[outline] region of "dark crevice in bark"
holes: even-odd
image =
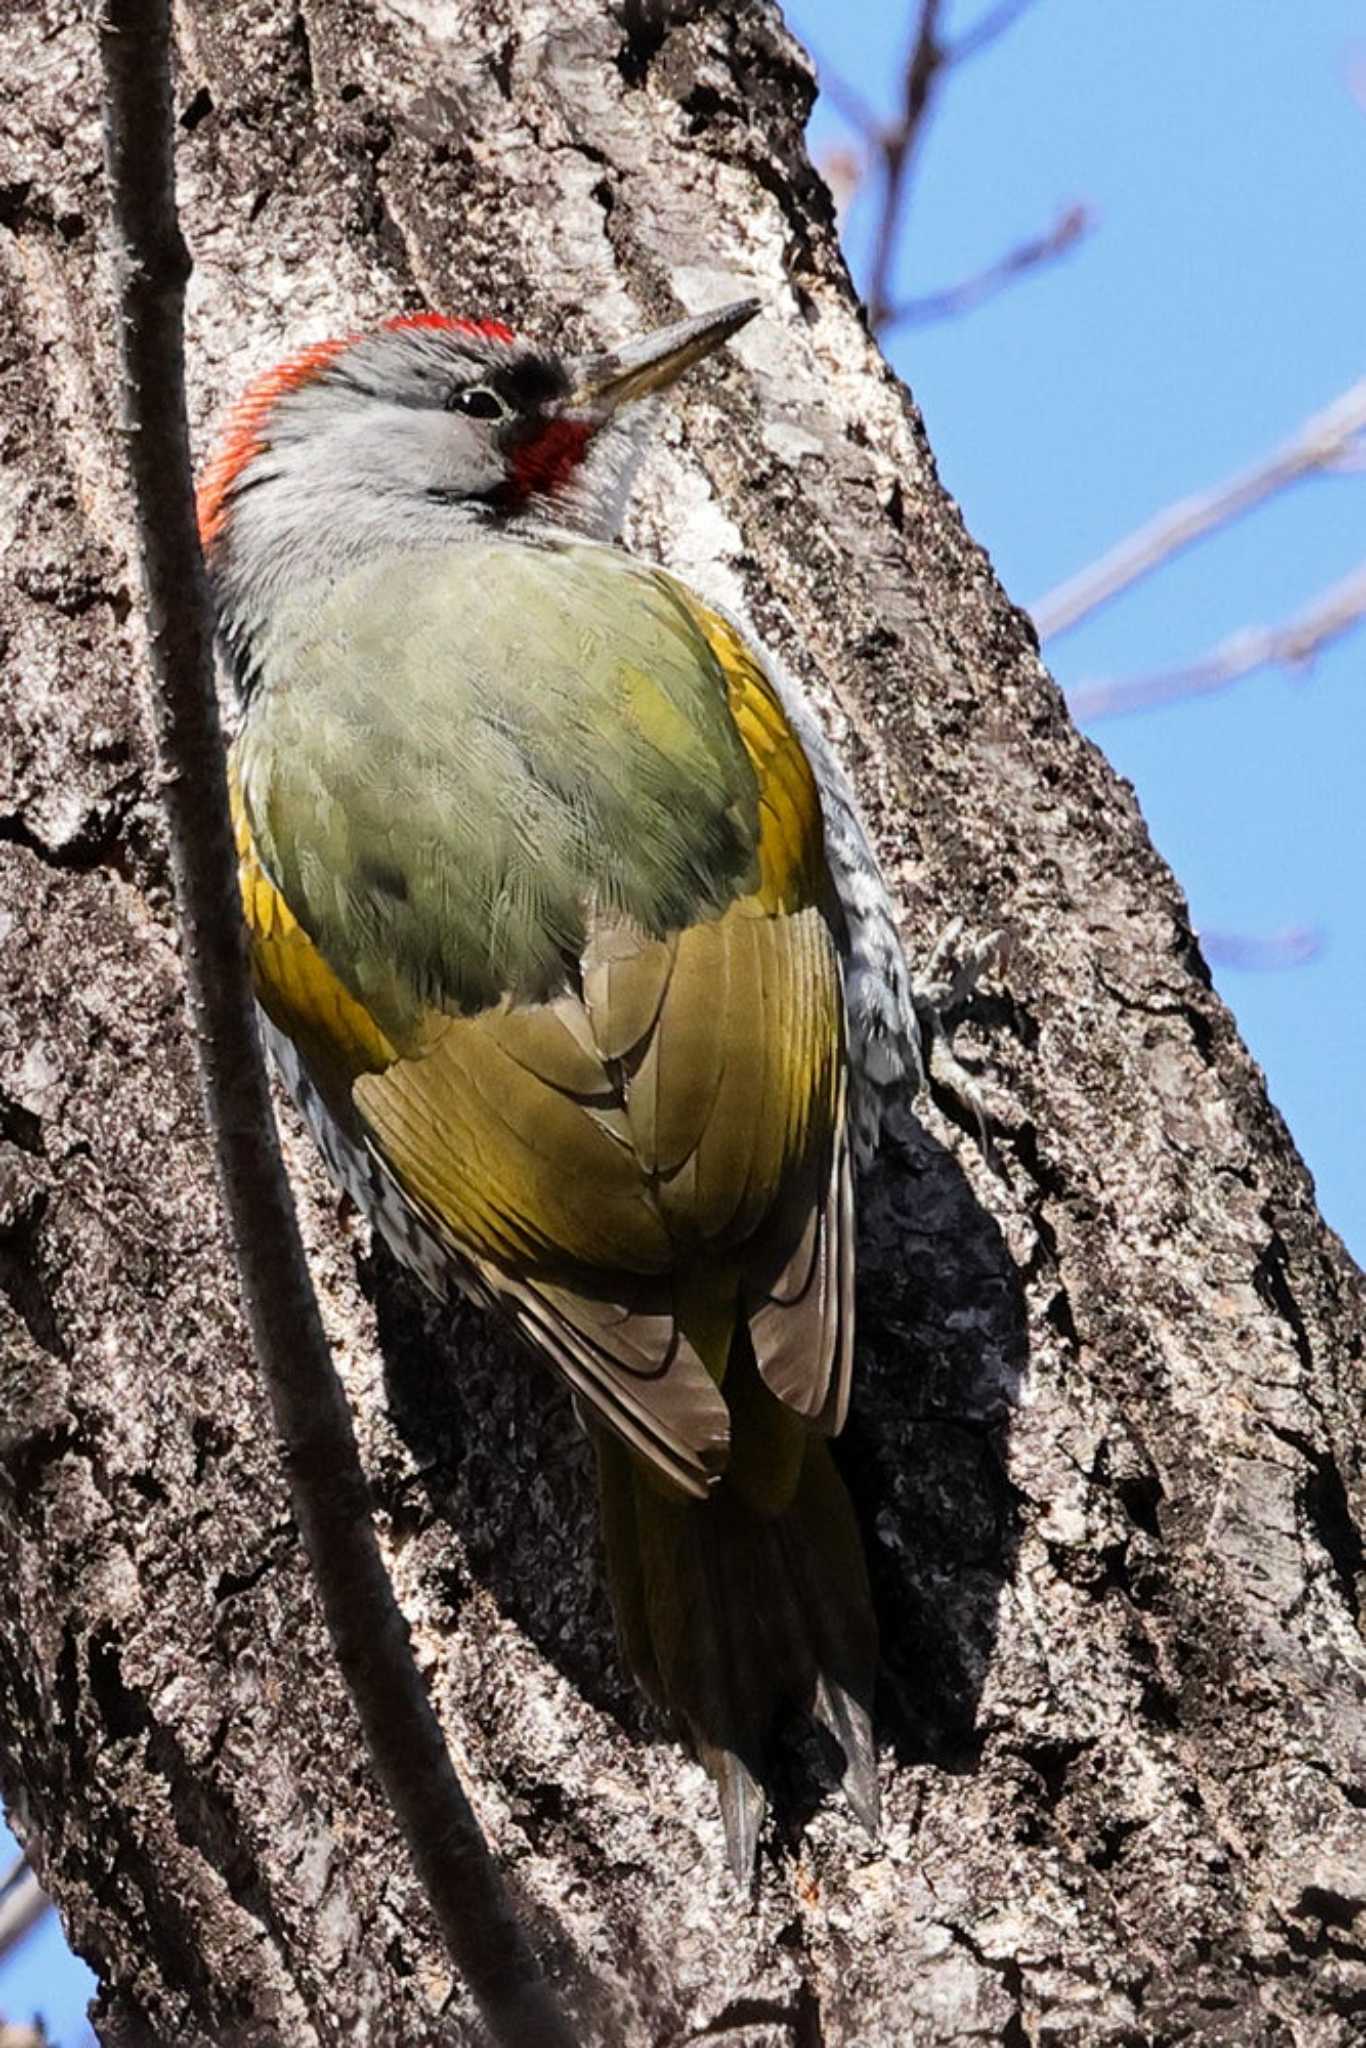
[[[170,1792],[176,1828],[182,1842],[200,1853],[221,1878],[234,1901],[245,1910],[272,1940],[278,1941],[282,1931],[265,1879],[250,1846],[242,1816],[203,1769],[192,1766],[167,1726],[159,1725],[151,1732],[146,1753],[148,1766],[165,1780]]]
[[[296,9],[289,26],[288,45],[296,61],[298,81],[303,98],[316,100],[316,78],[313,50],[313,40],[306,8],[301,5]]]
[[[108,1739],[117,1744],[144,1738],[143,1753],[147,1766],[167,1787],[177,1835],[185,1846],[199,1853],[221,1879],[233,1900],[275,1941],[281,1932],[260,1867],[253,1856],[240,1814],[213,1782],[204,1766],[193,1766],[168,1725],[155,1720],[144,1693],[124,1680],[120,1647],[107,1630],[94,1633],[86,1646],[86,1674],[90,1697],[100,1713]]]
[[[32,179],[23,179],[0,186],[0,226],[12,232],[17,231],[24,222],[34,185]]]
[[[24,1193],[19,1207],[9,1202],[0,1221],[0,1292],[34,1343],[56,1360],[68,1357],[41,1243],[41,1230],[48,1199],[47,1189],[33,1184]],[[4,1195],[4,1160],[0,1155],[0,1200]]]
[[[56,845],[46,842],[20,812],[0,813],[0,844],[12,845],[36,857],[44,866],[60,872],[93,873],[106,868],[131,880],[132,854],[127,842],[131,817],[143,797],[140,774],[125,779],[87,813],[76,830]]]
[[[1273,1223],[1268,1210],[1261,1212],[1273,1231],[1253,1274],[1253,1281],[1260,1295],[1290,1329],[1301,1366],[1307,1371],[1312,1370],[1313,1360],[1310,1338],[1304,1319],[1287,1278],[1288,1248]]]
[[[41,1158],[44,1154],[42,1119],[17,1100],[7,1091],[0,1087],[0,1136],[32,1156]]]
[[[1020,1746],[1018,1753],[1040,1781],[1050,1810],[1056,1807],[1063,1795],[1071,1768],[1086,1752],[1090,1745],[1086,1739]]]
[[[497,48],[490,51],[486,60],[490,74],[493,78],[503,99],[510,102],[513,98],[512,68],[519,45],[516,37],[509,35]]]
[[[75,1425],[64,1423],[32,1431],[10,1440],[0,1439],[0,1468],[7,1481],[20,1514],[31,1513],[47,1468],[56,1461],[81,1448]]]
[[[123,1682],[120,1647],[106,1630],[91,1635],[86,1650],[86,1676],[90,1695],[99,1710],[110,1738],[119,1741],[145,1733],[152,1721],[143,1697]]]
[[[1159,999],[1149,995],[1139,996],[1117,985],[1102,963],[1097,962],[1095,971],[1098,981],[1121,1008],[1131,1013],[1151,1016],[1180,1018],[1189,1028],[1195,1048],[1205,1062],[1212,1064],[1217,1055],[1220,1034],[1215,1021],[1200,1001]],[[1194,977],[1212,991],[1212,984],[1194,935],[1188,935],[1188,943],[1180,948],[1183,966],[1192,972],[1191,963],[1198,963],[1202,973]]]
[[[807,2041],[820,2041],[820,2035],[811,2036],[803,2010],[803,1999],[793,2003],[757,1998],[743,1998],[732,2001],[706,2025],[686,2036],[688,2041],[703,2042],[744,2029],[766,2026],[782,2028],[790,2033],[794,2048],[806,2048]],[[799,2031],[804,2025],[808,2028],[805,2034]]]
[[[1296,1499],[1331,1565],[1338,1590],[1354,1623],[1361,1620],[1361,1587],[1366,1574],[1366,1549],[1360,1528],[1353,1514],[1342,1473],[1330,1449],[1315,1446],[1302,1432],[1274,1423],[1267,1423],[1272,1435],[1298,1452],[1310,1469],[1297,1485]]]
[[[213,1587],[212,1596],[215,1605],[220,1605],[255,1590],[270,1573],[276,1571],[285,1557],[298,1549],[298,1530],[291,1518],[272,1533],[271,1539],[256,1562],[245,1569],[221,1572]]]
[[[194,94],[179,116],[179,126],[185,133],[193,133],[214,111],[214,101],[208,86],[201,86]]]
[[[989,1955],[968,1929],[954,1922],[947,1922],[947,1929],[953,1941],[964,1949],[983,1969],[996,1975],[1012,2004],[1012,2010],[1003,2027],[1000,2036],[1001,2048],[1030,2048],[1029,2037],[1024,2027],[1023,2016],[1024,1973],[1020,1964],[1012,1959]]]
[[[621,0],[619,15],[625,38],[617,53],[616,62],[623,79],[629,87],[639,87],[645,83],[651,64],[672,28],[688,19],[698,10],[704,0]]]
[[[1160,1540],[1162,1534],[1158,1513],[1163,1496],[1163,1488],[1156,1473],[1129,1474],[1114,1481],[1115,1494],[1137,1527],[1156,1540]]]

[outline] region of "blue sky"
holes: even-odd
[[[96,1988],[96,1980],[86,1966],[67,1951],[56,1916],[49,1912],[0,1965],[0,2019],[14,2024],[29,2023],[40,2013],[57,2048],[86,2048],[95,2039],[84,2017],[86,2007]],[[0,1821],[0,1873],[4,1872],[18,1851],[18,1845]]]
[[[1346,82],[1354,52],[1366,63],[1366,9],[1356,0],[1038,0],[1003,39],[948,79],[924,141],[901,245],[899,284],[908,296],[952,283],[1046,226],[1069,200],[1087,200],[1100,224],[1072,255],[962,319],[893,333],[889,353],[921,403],[943,478],[1015,599],[1030,602],[1168,503],[1257,459],[1366,371],[1366,118]],[[1307,679],[1263,673],[1221,696],[1096,725],[1095,736],[1137,789],[1154,837],[1188,892],[1197,929],[1258,937],[1309,924],[1323,929],[1324,950],[1309,966],[1278,973],[1214,970],[1316,1179],[1326,1216],[1366,1258],[1366,1179],[1362,1167],[1366,931],[1361,784],[1366,754],[1366,632],[1325,653]],[[1235,627],[1285,618],[1366,555],[1366,475],[1313,481],[1171,566],[1047,650],[1060,681],[1143,673],[1202,653]],[[891,113],[911,9],[908,0],[802,0],[787,11],[796,29],[868,99]],[[0,2013],[17,2020],[41,2008],[60,2048],[90,2039],[80,2016],[94,1980],[64,1955],[50,1920],[0,1967]],[[821,103],[811,133],[817,153],[849,141],[849,128]],[[857,274],[866,253],[872,205],[856,200],[846,236]],[[990,0],[945,0],[950,32],[968,25]]]
[[[959,280],[1050,224],[1068,201],[1087,201],[1099,222],[1072,254],[964,317],[892,332],[886,346],[921,404],[942,477],[1015,600],[1028,604],[1175,499],[1252,463],[1366,372],[1366,114],[1348,86],[1353,60],[1366,69],[1366,11],[1357,0],[1142,0],[1037,0],[999,41],[948,76],[924,138],[899,251],[899,293],[916,296]],[[1308,676],[1263,672],[1221,695],[1095,724],[1092,734],[1136,787],[1154,839],[1186,888],[1197,930],[1256,938],[1317,926],[1324,946],[1312,964],[1279,973],[1215,966],[1215,974],[1316,1179],[1323,1211],[1360,1258],[1366,1257],[1362,1058],[1366,968],[1361,769],[1366,762],[1366,631],[1323,653]],[[1202,654],[1235,628],[1286,619],[1366,556],[1366,474],[1313,480],[1190,553],[1045,650],[1061,682],[1143,674]],[[787,16],[817,54],[888,116],[895,108],[912,8],[907,0],[795,0]],[[871,188],[850,207],[845,238],[857,277],[865,278],[876,195]],[[852,131],[823,98],[811,126],[815,153],[849,144]],[[949,39],[980,17],[990,0],[945,0]]]

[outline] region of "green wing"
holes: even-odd
[[[318,603],[302,596],[239,742],[245,885],[261,999],[313,1066],[346,1071],[356,1127],[433,1231],[456,1249],[608,1423],[675,1485],[699,1494],[727,1459],[730,1420],[721,1392],[737,1320],[748,1323],[761,1372],[788,1408],[827,1429],[842,1419],[852,1334],[852,1247],[839,966],[827,917],[818,792],[772,689],[737,635],[670,579],[606,548],[470,546],[361,572]]]

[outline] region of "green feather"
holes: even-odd
[[[658,936],[715,913],[757,881],[758,795],[754,771],[727,709],[724,672],[682,595],[667,577],[606,546],[501,540],[370,562],[334,586],[298,592],[273,631],[239,748],[244,798],[265,865],[322,953],[391,1034],[404,1038],[426,1006],[469,1013],[499,999],[543,1000],[563,984],[584,947],[586,912],[608,910]]]

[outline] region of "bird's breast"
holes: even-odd
[[[615,550],[585,545],[539,546],[484,542],[369,564],[323,594],[300,592],[276,636],[238,748],[242,794],[261,857],[304,927],[376,1014],[401,1030],[405,998],[470,1011],[508,995],[537,1000],[561,983],[595,912],[626,918],[653,935],[688,926],[757,887],[782,885],[776,867],[807,870],[820,812],[805,764],[771,695],[753,683],[736,693],[737,655],[676,583]]]

